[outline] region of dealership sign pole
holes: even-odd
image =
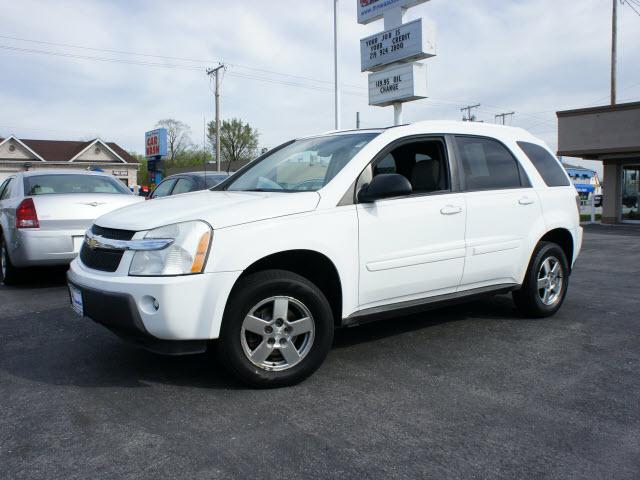
[[[429,0],[357,0],[358,10],[358,23],[366,24],[380,19],[384,19],[384,31],[360,40],[361,63],[361,71],[369,71],[369,106],[394,106],[394,125],[402,124],[402,103],[427,97],[426,65],[417,61],[436,56],[434,27],[430,24],[428,29],[421,18],[404,24],[406,10]]]

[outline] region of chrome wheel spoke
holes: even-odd
[[[255,316],[251,315],[246,315],[243,325],[243,328],[248,331],[256,334],[262,336],[265,334],[265,329],[270,323]]]
[[[290,334],[292,338],[293,337],[306,333],[311,331],[313,327],[313,322],[310,317],[306,317],[289,323],[289,324],[292,329]]]
[[[285,345],[281,346],[279,349],[281,353],[284,358],[290,365],[294,365],[300,361],[300,355],[297,350],[294,344],[289,340],[288,340]]]
[[[251,358],[254,362],[261,363],[265,361],[273,351],[272,347],[268,345],[267,341],[268,340],[264,339],[252,353],[251,351]]]
[[[542,271],[545,276],[549,274],[550,268],[550,259],[548,258],[543,262],[542,267]]]
[[[274,301],[273,314],[273,320],[280,319],[286,320],[288,315],[289,303],[289,299],[286,297],[276,297]]]
[[[546,288],[544,292],[543,298],[543,302],[546,304],[550,303],[549,302],[549,299],[551,292],[550,288]]]
[[[540,290],[546,288],[547,280],[547,278],[545,277],[543,278],[539,278],[537,281],[537,289]]]
[[[556,275],[558,274],[560,270],[560,266],[559,262],[555,262],[555,263],[551,269],[551,274]]]

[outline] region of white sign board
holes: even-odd
[[[433,30],[430,29],[431,36],[422,30],[422,19],[419,19],[365,38],[360,40],[361,62],[361,71],[374,71],[379,70],[386,65],[397,62],[407,62],[435,56],[435,43],[433,39]]]
[[[383,17],[385,11],[395,8],[401,8],[406,9],[425,2],[429,0],[358,0],[358,23],[363,24],[367,24]]]
[[[425,98],[427,94],[426,75],[426,68],[424,64],[418,63],[410,63],[397,66],[393,66],[381,71],[369,74],[368,80],[369,88],[369,105],[378,106],[386,106],[396,103],[405,102]]]

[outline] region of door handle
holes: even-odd
[[[462,212],[462,207],[458,206],[451,205],[447,205],[441,209],[440,212],[443,215],[452,215],[457,214]]]
[[[529,205],[534,203],[534,200],[526,196],[519,199],[518,202],[521,205]]]

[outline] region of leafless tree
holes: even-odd
[[[163,119],[157,122],[156,127],[161,128],[165,128],[167,131],[167,138],[169,158],[172,161],[181,153],[191,146],[192,142],[190,137],[191,133],[191,130],[189,126],[183,122],[169,118],[167,119]]]

